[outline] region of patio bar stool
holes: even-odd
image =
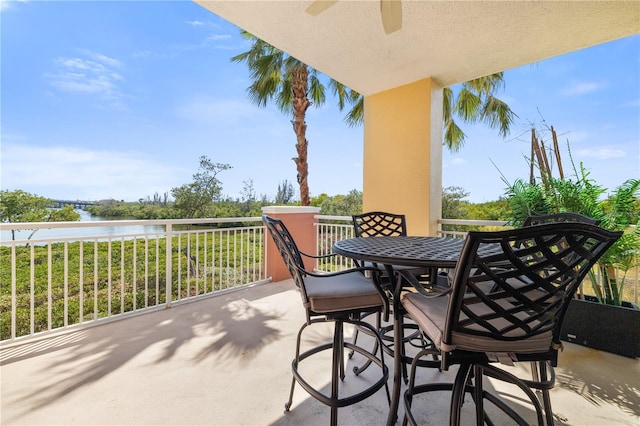
[[[405,423],[417,424],[414,412],[415,396],[426,392],[451,391],[450,425],[459,425],[465,393],[470,393],[474,401],[477,424],[493,424],[484,408],[484,400],[488,401],[519,425],[531,424],[499,397],[483,387],[483,376],[514,384],[525,394],[534,407],[538,424],[554,424],[550,404],[543,407],[535,394],[534,389],[550,390],[554,384],[553,368],[557,365],[558,351],[562,346],[559,336],[564,316],[569,303],[588,271],[623,233],[605,230],[593,224],[565,222],[531,226],[496,232],[468,232],[454,274],[451,291],[448,297],[429,298],[417,293],[405,293],[402,298],[402,305],[425,334],[435,345],[435,349],[425,349],[413,360],[408,388],[405,394]],[[460,366],[453,383],[416,384],[416,368],[419,358],[434,354],[441,360],[435,367],[445,371],[456,365]],[[522,361],[535,361],[540,368],[540,380],[526,380],[500,367]],[[399,279],[404,279],[403,272],[399,272]]]
[[[405,215],[381,211],[373,211],[351,216],[355,236],[361,238],[391,237],[402,236],[407,236],[407,227]],[[437,284],[437,268],[416,267],[395,265],[393,271],[404,271],[412,277],[411,282],[405,281],[407,289],[420,291],[432,291]],[[403,359],[410,363],[411,358],[406,356],[406,345],[410,344],[418,348],[422,348],[431,343],[424,340],[417,325],[413,323],[404,323],[402,344]],[[375,263],[354,261],[357,266],[364,266],[377,268],[380,272],[379,277],[380,284],[391,300],[393,297],[395,278],[390,276],[384,265],[380,265]],[[385,345],[383,349],[392,357],[394,353],[393,342],[393,324],[383,326],[380,313],[376,317],[376,325]],[[359,367],[354,367],[354,371],[357,375],[369,366],[371,362],[367,362]],[[406,382],[408,377],[407,364],[403,363],[403,376]],[[354,345],[357,341],[359,330],[355,330]],[[390,301],[390,306],[394,305]]]
[[[330,425],[337,425],[338,408],[354,404],[364,400],[384,387],[386,391],[387,401],[391,401],[388,386],[388,368],[384,362],[384,351],[380,350],[380,356],[376,356],[377,350],[370,351],[344,340],[344,324],[351,324],[361,329],[365,329],[376,341],[375,348],[383,346],[376,329],[369,324],[360,320],[361,316],[366,313],[379,313],[386,309],[387,303],[384,293],[370,278],[365,277],[364,271],[371,271],[373,279],[377,279],[378,271],[374,268],[358,268],[332,273],[317,273],[306,269],[302,257],[319,258],[328,256],[313,256],[300,251],[289,231],[281,220],[263,214],[262,218],[300,293],[306,314],[306,321],[298,331],[295,357],[292,362],[293,377],[289,399],[285,406],[285,412],[291,408],[294,390],[296,383],[300,384],[312,397],[331,408]],[[359,392],[347,395],[341,395],[340,383],[345,377],[345,349],[353,350],[378,367],[373,383],[368,384]],[[331,382],[329,395],[314,387],[301,372],[300,364],[315,355],[328,350],[332,352],[331,361]],[[301,343],[303,332],[309,326],[323,323],[333,323],[333,342],[319,344],[301,353]]]
[[[591,224],[596,225],[600,225],[601,221],[582,214],[570,212],[560,212],[541,215],[534,215],[526,217],[521,227],[524,227],[552,223],[574,222]],[[541,383],[536,392],[544,404],[545,412],[552,413],[551,402],[549,391],[551,389],[547,386],[543,386],[544,382],[541,378],[541,373],[544,369],[551,372],[550,382],[554,380],[554,370],[546,365],[540,365],[536,362],[531,362],[532,381]],[[582,295],[582,286],[580,286],[577,292]]]

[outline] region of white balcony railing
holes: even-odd
[[[7,231],[22,229],[38,230],[42,229],[75,230],[74,236],[12,240],[3,240],[0,245],[0,341],[15,340],[72,327],[82,326],[167,307],[179,303],[268,280],[265,259],[266,254],[264,228],[259,217],[242,218],[36,223],[0,224],[0,230]],[[335,241],[354,237],[350,216],[315,215],[318,255],[329,254]],[[447,220],[440,220],[440,236],[463,237],[469,229],[495,230],[504,227],[505,221]],[[323,272],[353,267],[352,260],[336,255],[328,261],[319,262],[315,267]],[[638,267],[627,276],[628,300],[638,303]],[[81,237],[76,235],[79,228],[111,227],[116,230],[104,234]],[[126,231],[132,226],[155,226],[156,230],[142,233]]]
[[[37,232],[29,239],[2,241],[0,248],[0,340],[10,340],[170,306],[176,303],[265,280],[264,245],[264,228],[259,217],[249,218],[81,222],[61,222],[0,224],[0,231],[55,229],[60,233],[64,231],[77,236],[47,238],[38,238]],[[97,228],[104,229],[111,226],[109,233],[80,237],[77,229]],[[127,233],[127,228],[154,227],[159,231],[140,233]]]

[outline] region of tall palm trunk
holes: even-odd
[[[300,190],[301,204],[304,206],[309,206],[310,202],[308,180],[308,171],[307,150],[308,142],[306,139],[306,124],[305,119],[306,111],[311,104],[308,98],[308,71],[307,67],[303,65],[294,69],[292,73],[293,110],[294,118],[291,122],[297,139],[296,148],[298,156],[293,159],[297,167],[297,179]]]
[[[308,171],[308,159],[305,118],[307,109],[313,104],[317,107],[323,105],[325,101],[325,88],[318,77],[319,72],[242,29],[241,34],[252,43],[251,49],[231,58],[233,62],[244,62],[248,65],[253,81],[248,89],[250,99],[261,107],[265,107],[268,101],[274,101],[278,108],[289,117],[294,113],[291,121],[296,137],[296,145],[297,157],[292,158],[296,165],[301,204],[308,207],[311,203],[309,194]],[[329,83],[338,99],[338,104],[341,110],[347,101],[352,103],[357,101],[359,94],[350,90],[335,80],[330,80]],[[356,111],[361,112],[362,108],[361,101]]]

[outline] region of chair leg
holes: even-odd
[[[286,412],[290,411],[290,407],[291,408],[294,391],[296,381],[294,376],[294,378],[292,378],[292,382],[290,392],[289,399],[285,404],[285,412]]]
[[[408,376],[407,363],[404,361],[406,357],[406,351],[404,339],[404,328],[400,331],[402,334],[401,342],[402,342],[400,350],[401,350],[402,358],[403,362],[402,363],[402,370],[403,378],[406,385],[408,382]],[[398,348],[394,348],[394,350],[398,350]],[[394,332],[398,332],[395,329]]]
[[[343,352],[344,348],[343,343],[343,322],[338,320],[335,323],[333,345],[332,356],[333,354],[332,365],[331,388],[331,398],[336,401],[339,397],[339,379],[344,380],[344,361]],[[331,406],[331,419],[330,424],[333,426],[337,425],[338,406]]]
[[[512,383],[522,390],[533,405],[537,418],[537,425],[544,425],[544,418],[543,407],[534,391],[536,384],[540,386],[541,382],[534,382],[522,379],[496,366],[488,364],[483,364],[478,366],[482,369],[482,374],[508,383]],[[530,424],[525,419],[514,410],[504,401],[499,398],[494,394],[486,391],[483,396],[503,412],[513,419],[516,424],[524,426]]]
[[[474,391],[473,393],[476,410],[476,422],[477,426],[480,426],[484,425],[484,401],[483,397],[484,393],[483,386],[483,372],[481,368],[475,365],[474,372]]]
[[[451,400],[450,413],[450,426],[456,426],[460,425],[461,417],[461,411],[464,400],[466,385],[468,381],[470,372],[472,371],[472,365],[468,363],[464,363],[460,365],[454,381]]]
[[[436,361],[425,358],[430,357],[440,352],[433,345],[426,346],[417,353],[412,359],[410,367],[409,380],[407,388],[404,394],[405,414],[403,419],[402,426],[409,424],[412,426],[419,426],[412,412],[413,396],[430,392],[453,392],[455,383],[445,382],[432,382],[420,384],[416,384],[417,368],[428,368],[440,370],[441,364],[439,360]],[[462,385],[462,393],[467,392],[471,392],[472,386],[467,386],[465,381]],[[467,380],[470,374],[466,374]],[[467,371],[471,368],[467,366]],[[396,381],[400,378],[396,376]]]
[[[532,379],[533,382],[538,382],[540,381],[540,377],[538,369],[538,362],[534,361],[531,361],[530,364]],[[543,395],[541,390],[536,390],[536,394],[538,395],[538,399],[542,401]],[[542,366],[539,367],[542,368]]]
[[[339,353],[340,379],[344,382],[345,374],[345,370],[344,347],[345,349],[344,340],[344,324],[339,320],[336,324],[336,329],[333,334],[338,333],[338,327],[339,329],[339,341],[335,347],[336,343],[334,340],[334,351],[337,351],[337,348],[339,348]]]
[[[326,318],[314,319],[302,327],[298,335],[296,350],[296,356],[292,362],[293,380],[289,400],[285,405],[287,412],[291,406],[293,393],[296,382],[314,398],[331,408],[331,425],[336,425],[338,417],[338,408],[354,404],[363,400],[377,392],[380,388],[385,387],[388,400],[389,398],[388,378],[389,374],[388,369],[384,362],[384,355],[381,351],[380,358],[362,347],[356,346],[344,340],[344,324],[349,323],[361,327],[365,331],[379,339],[375,328],[368,323],[345,318],[329,319],[334,325],[334,333],[332,341],[311,348],[301,353],[301,333],[308,325],[327,322]],[[345,350],[351,349],[375,363],[381,369],[381,376],[378,381],[358,393],[346,395],[340,399],[340,382],[344,379],[345,357]],[[331,350],[331,375],[330,396],[311,385],[299,371],[299,366],[304,360],[324,351]]]
[[[353,371],[356,376],[363,372],[370,366],[372,362],[371,360],[367,360],[362,366],[354,366]],[[382,315],[379,311],[376,315],[375,329],[379,331],[381,330],[381,315]],[[374,355],[377,353],[379,345],[378,343],[378,339],[375,339],[374,344],[373,350],[371,351]],[[356,330],[353,344],[356,345],[356,341],[358,336],[359,330],[356,326]],[[355,351],[351,350],[349,356],[350,360],[352,357],[354,352]]]
[[[353,344],[353,345],[357,345],[357,341],[359,334],[359,329],[356,327],[354,335]],[[354,350],[350,350],[348,354],[348,358],[351,360],[355,352]]]
[[[413,394],[415,383],[416,370],[417,364],[420,358],[427,353],[423,350],[415,356],[411,364],[409,379],[407,389],[405,393],[405,417],[404,415],[402,426],[407,426],[409,420],[411,419],[412,425],[416,424],[411,414],[411,408],[413,400]]]
[[[297,336],[296,347],[296,352],[295,357],[292,364],[292,371],[297,369],[299,362],[301,341],[302,331],[308,326],[305,323],[300,329]],[[287,403],[285,403],[285,411],[289,411],[291,407],[296,381],[295,375],[293,375],[289,399]]]
[[[542,391],[544,409],[547,423],[548,426],[553,426],[554,424],[553,414],[551,404],[549,389],[545,387]],[[543,383],[548,381],[547,367],[548,363],[543,361],[539,363],[540,369],[540,378]]]

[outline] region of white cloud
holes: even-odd
[[[636,99],[631,100],[622,104],[621,106],[626,108],[627,107],[636,107],[640,106],[640,98],[636,98]]]
[[[594,158],[598,160],[605,160],[615,158],[622,158],[626,156],[626,152],[620,149],[602,147],[604,148],[588,149],[582,149],[577,152],[580,157]]]
[[[118,99],[123,97],[118,85],[126,79],[116,70],[124,67],[123,62],[102,54],[84,51],[84,57],[60,57],[55,60],[55,71],[45,74],[52,86],[60,91],[86,95],[94,95],[106,99]]]
[[[132,53],[132,57],[135,58],[144,58],[152,56],[152,52],[148,50],[142,50],[144,51],[139,51]]]
[[[57,198],[88,199],[92,200],[114,198],[134,201],[155,193],[162,193],[191,180],[191,171],[149,160],[144,153],[129,151],[111,151],[61,146],[47,147],[9,143],[2,143],[2,188],[11,190],[20,189],[46,197]]]
[[[566,141],[569,140],[569,143],[578,142],[588,140],[592,137],[591,133],[583,130],[578,130],[572,131],[566,133],[562,135],[558,135],[559,144],[564,144],[566,147]],[[551,144],[547,145],[551,147]]]
[[[191,21],[185,21],[186,24],[196,27],[199,26],[203,26],[204,24],[204,22],[197,20],[193,20]]]
[[[227,40],[231,39],[231,35],[227,34],[213,34],[209,36],[206,38],[207,42],[212,41]]]
[[[211,23],[201,23],[196,21],[188,22],[187,23],[195,27],[204,27],[209,34],[202,34],[204,37],[197,42],[185,44],[172,44],[169,48],[180,51],[192,51],[202,49],[221,49],[226,50],[236,48],[238,43],[233,40],[233,34],[222,32],[218,29],[218,25]]]
[[[561,90],[562,94],[570,96],[576,96],[604,89],[607,85],[603,83],[591,82],[572,82],[570,85]]]
[[[26,3],[29,1],[25,0],[0,0],[0,11],[4,11],[12,8],[16,6],[17,4],[22,3]]]
[[[459,165],[463,165],[467,163],[465,159],[461,157],[456,157],[451,160],[451,164],[454,165],[458,166]]]
[[[114,58],[109,57],[105,55],[88,51],[85,51],[86,54],[97,62],[113,68],[123,68],[124,64],[120,61]]]

